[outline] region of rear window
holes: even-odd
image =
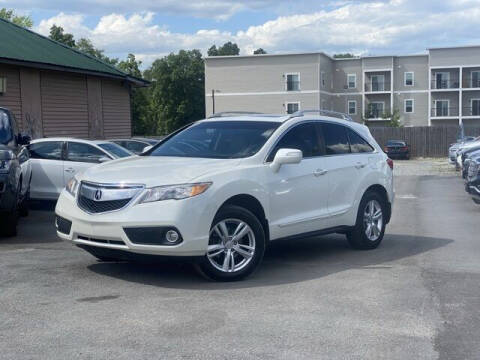
[[[406,143],[403,141],[388,140],[386,145],[389,146],[406,146]]]
[[[3,110],[0,109],[0,144],[8,144],[13,138],[13,133],[10,122],[8,114]]]

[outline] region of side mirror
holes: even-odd
[[[285,164],[296,164],[300,163],[303,157],[303,154],[301,150],[295,149],[283,148],[278,150],[275,156],[273,161],[270,166],[274,173],[278,172],[281,166]]]
[[[150,150],[153,146],[151,145],[144,147],[142,153],[144,153]]]
[[[111,159],[105,156],[101,157],[100,157],[98,161],[101,163],[107,162],[111,160]]]
[[[31,139],[31,137],[30,136],[19,133],[17,136],[17,143],[20,145],[28,145],[30,143]]]

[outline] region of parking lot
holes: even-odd
[[[443,161],[416,160],[410,162],[396,161],[396,200],[393,217],[381,246],[374,251],[353,251],[341,235],[272,244],[260,269],[253,277],[239,283],[216,283],[204,281],[190,266],[178,264],[140,265],[125,263],[101,263],[85,252],[55,238],[52,204],[36,204],[29,217],[21,220],[18,238],[0,238],[0,358],[5,359],[140,358],[195,359],[478,359],[480,352],[480,264],[479,220],[480,209],[462,189],[462,180]]]

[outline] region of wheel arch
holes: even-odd
[[[386,215],[386,221],[387,225],[390,221],[392,212],[391,206],[391,204],[389,201],[388,193],[386,189],[383,185],[379,184],[374,184],[370,186],[365,190],[364,195],[368,192],[374,192],[380,195],[384,200],[385,205],[387,214]]]

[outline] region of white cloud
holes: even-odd
[[[346,52],[378,54],[391,53],[418,53],[431,46],[480,43],[480,35],[475,31],[480,17],[480,0],[450,0],[442,2],[440,6],[432,6],[413,0],[367,1],[352,0],[315,12],[280,17],[257,26],[251,26],[235,33],[218,29],[199,30],[194,33],[171,32],[168,28],[154,24],[154,12],[137,13],[127,16],[117,13],[103,16],[94,27],[88,28],[85,24],[85,17],[81,15],[68,15],[61,13],[53,18],[41,22],[37,30],[47,34],[49,26],[55,22],[77,37],[84,36],[91,38],[95,45],[106,50],[107,54],[124,57],[126,53],[131,52],[139,55],[147,66],[156,56],[184,49],[200,48],[204,53],[213,43],[220,45],[227,41],[234,41],[239,45],[243,53],[250,53],[259,46],[271,53],[280,52],[309,51]]]

